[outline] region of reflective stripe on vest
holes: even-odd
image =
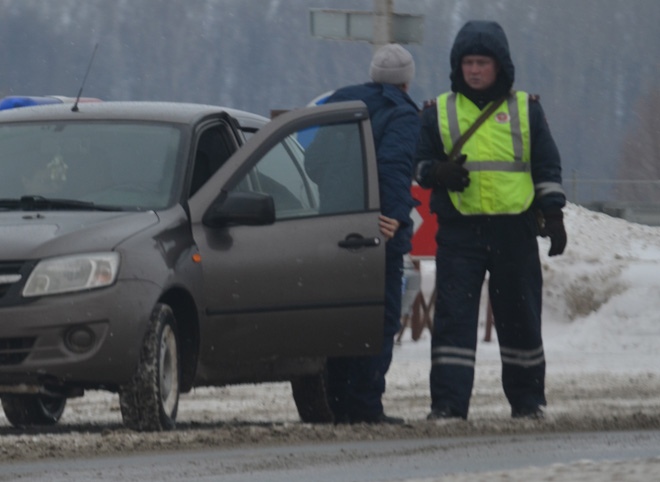
[[[450,199],[458,211],[465,215],[492,214],[518,214],[528,209],[534,198],[534,186],[532,181],[530,160],[531,156],[528,105],[528,94],[524,92],[515,92],[477,129],[464,145],[460,152],[467,155],[466,169],[470,170],[470,185],[463,193],[449,192]],[[479,116],[482,111],[462,94],[446,93],[439,96],[437,104],[439,128],[445,152],[450,152],[454,144]]]

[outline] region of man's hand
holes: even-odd
[[[381,214],[379,217],[379,227],[382,234],[387,240],[392,239],[396,233],[401,223],[397,219],[390,218]]]
[[[455,161],[437,161],[432,169],[433,169],[433,176],[437,185],[447,188],[450,191],[461,192],[470,185],[469,171],[463,166],[467,158],[466,155],[462,155]]]
[[[561,255],[564,251],[567,243],[567,236],[563,222],[563,211],[559,208],[549,208],[543,211],[544,225],[540,233],[542,237],[550,237],[551,245],[548,255],[551,256]]]

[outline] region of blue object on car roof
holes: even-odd
[[[59,103],[63,102],[55,97],[43,96],[9,96],[4,98],[0,102],[0,110],[4,110],[13,108],[30,106]]]
[[[73,103],[77,100],[73,97],[55,96],[8,96],[0,100],[0,111],[3,110],[15,108],[50,104]],[[101,99],[91,98],[80,98],[79,102],[97,102]]]

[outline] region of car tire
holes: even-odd
[[[63,414],[67,401],[66,397],[55,397],[43,395],[18,395],[8,394],[2,396],[2,406],[7,419],[14,427],[45,426],[51,426],[57,424]]]
[[[138,367],[130,382],[120,387],[119,392],[120,407],[124,426],[137,431],[155,431],[170,430],[174,428],[178,407],[180,388],[180,369],[176,323],[171,307],[159,303],[153,310],[150,321],[150,326],[144,339]]]
[[[307,375],[295,378],[291,382],[293,396],[297,410],[302,422],[306,423],[321,424],[334,422],[334,416],[328,401],[327,388],[327,375],[325,370],[317,374]]]

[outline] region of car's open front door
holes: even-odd
[[[378,227],[379,202],[376,161],[367,109],[360,101],[302,109],[281,115],[256,133],[200,190],[190,202],[193,234],[200,253],[204,276],[204,308],[207,320],[200,328],[203,362],[367,354],[376,352],[382,342],[385,245]],[[275,221],[267,225],[258,212],[264,210],[264,194],[273,198]]]

